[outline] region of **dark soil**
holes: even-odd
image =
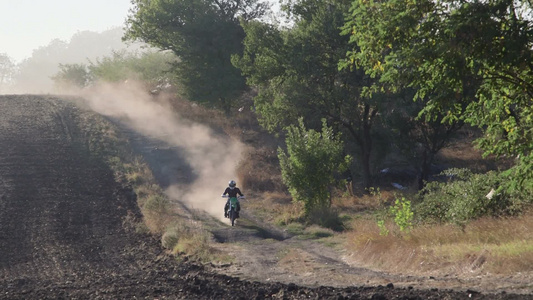
[[[150,236],[137,233],[131,228],[129,220],[139,218],[140,213],[131,192],[116,182],[110,169],[96,156],[91,153],[81,119],[87,112],[63,100],[47,96],[18,95],[14,96],[0,96],[0,299],[130,299],[134,298],[159,299],[398,299],[533,299],[530,295],[486,294],[481,291],[422,290],[409,288],[397,288],[392,285],[370,287],[358,286],[344,288],[322,287],[311,288],[289,284],[248,281],[212,272],[201,266],[185,261],[179,262],[164,252],[158,240]]]

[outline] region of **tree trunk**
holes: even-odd
[[[365,104],[363,116],[362,121],[362,137],[361,141],[362,161],[363,178],[363,182],[365,189],[369,189],[372,185],[372,180],[370,164],[371,162],[372,142],[371,129],[374,118],[378,110],[372,110],[369,104]]]
[[[231,104],[229,100],[228,102],[226,98],[219,98],[221,104],[221,108],[222,108],[226,116],[226,117],[230,117],[231,113]]]
[[[341,122],[354,138],[361,151],[361,168],[363,183],[365,189],[372,187],[372,177],[370,163],[371,165],[372,143],[372,139],[371,130],[375,116],[377,115],[378,110],[374,108],[374,109],[368,104],[364,104],[364,109],[360,119],[356,125],[351,121],[345,120],[336,116],[332,116],[337,120]]]
[[[370,164],[371,158],[371,139],[369,135],[363,135],[363,142],[360,147],[361,148],[362,156],[362,160],[361,162],[362,166],[363,184],[366,190],[372,186],[372,180]]]

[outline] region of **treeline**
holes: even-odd
[[[121,53],[125,52],[132,53],[141,51],[141,46],[137,43],[127,44],[121,40],[124,33],[123,28],[114,28],[101,32],[82,31],[75,34],[67,41],[56,39],[53,40],[47,45],[34,49],[31,56],[19,62],[14,61],[6,54],[0,53],[0,93],[49,93],[54,92],[54,80],[51,78],[60,71],[60,65],[79,64],[87,65],[97,63],[97,59],[109,56],[114,52]]]
[[[286,132],[286,148],[278,149],[284,180],[295,199],[306,202],[306,212],[330,207],[335,174],[349,169],[354,177],[360,178],[364,188],[372,188],[377,170],[385,168],[384,161],[393,152],[416,171],[420,215],[425,219],[461,222],[480,216],[516,213],[531,205],[533,190],[532,154],[533,142],[533,21],[531,1],[523,0],[456,1],[406,0],[303,0],[281,1],[281,9],[289,26],[265,20],[270,7],[256,0],[133,0],[134,6],[126,22],[125,40],[144,42],[175,55],[171,70],[179,93],[188,99],[221,109],[230,116],[245,92],[253,91],[253,108],[261,125],[272,133]],[[478,127],[483,134],[475,143],[485,154],[514,159],[514,166],[508,170],[483,174],[470,174],[462,169],[447,173],[454,182],[427,184],[436,155],[463,126]],[[65,72],[76,66],[63,66]]]
[[[51,77],[54,83],[54,87],[58,91],[78,90],[90,86],[99,82],[105,82],[118,83],[132,80],[144,85],[145,89],[155,93],[168,88],[174,83],[174,75],[171,71],[173,66],[177,61],[176,56],[169,52],[162,52],[153,50],[145,51],[130,51],[122,50],[120,51],[114,51],[111,55],[96,59],[87,63],[71,64],[59,64],[59,71]]]

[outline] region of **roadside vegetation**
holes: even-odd
[[[121,183],[128,194],[136,200],[140,210],[140,215],[133,211],[124,218],[124,225],[140,234],[149,234],[161,239],[162,245],[172,253],[180,255],[176,257],[192,257],[197,260],[205,262],[218,261],[227,261],[231,258],[210,246],[212,235],[195,220],[184,214],[173,205],[156,181],[147,163],[138,155],[133,153],[128,141],[121,135],[120,130],[113,123],[101,116],[90,112],[83,112],[79,120],[87,135],[87,147],[92,154],[104,160],[114,173],[117,182]],[[80,99],[73,99],[74,103]]]
[[[267,6],[257,1],[158,1],[136,0],[126,23],[126,40],[145,42],[166,51],[137,56],[114,55],[89,66],[62,66],[56,81],[88,84],[86,80],[74,80],[79,73],[91,80],[134,77],[151,83],[149,89],[169,93],[175,107],[191,112],[183,115],[221,129],[250,146],[238,167],[241,186],[255,195],[248,207],[259,217],[303,238],[320,240],[345,247],[353,259],[370,267],[425,272],[484,272],[505,273],[533,271],[533,234],[531,230],[533,202],[533,64],[533,23],[531,1],[391,1],[385,2],[337,0],[327,2],[316,0],[282,1],[282,10],[291,25],[263,21]],[[176,216],[146,171],[131,162],[117,160],[117,172],[135,187],[149,231],[163,235],[163,246],[178,252],[189,252],[201,256],[209,240],[206,235],[188,232],[191,228],[175,221]],[[193,18],[199,10],[206,19]],[[117,77],[110,76],[118,70],[124,72]]]

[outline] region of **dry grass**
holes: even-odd
[[[282,182],[281,173],[276,150],[268,147],[261,147],[257,148],[249,147],[244,152],[237,168],[237,175],[242,187],[248,190],[253,190],[257,192],[282,192],[286,190]]]
[[[215,251],[210,246],[211,235],[197,224],[189,224],[181,221],[176,209],[157,183],[147,163],[140,157],[133,154],[127,140],[120,135],[117,129],[103,118],[94,114],[87,113],[84,117],[83,121],[88,132],[89,147],[94,155],[98,155],[107,163],[114,173],[116,180],[126,187],[131,187],[135,193],[138,205],[143,216],[142,222],[137,221],[135,216],[129,215],[124,218],[124,226],[135,228],[136,231],[162,237],[162,245],[176,253],[183,254],[192,258],[204,261],[216,258]],[[219,255],[219,259],[224,256]]]
[[[267,222],[279,225],[286,225],[291,223],[300,218],[303,214],[303,204],[293,202],[291,196],[285,193],[275,192],[266,192],[258,195],[254,195],[250,198],[254,200],[247,203],[247,209],[251,210],[256,215]]]
[[[219,250],[218,250],[210,246],[212,238],[211,234],[195,221],[187,221],[192,224],[186,224],[184,220],[174,220],[174,224],[166,230],[162,237],[162,245],[174,254],[188,257],[194,260],[202,262],[222,263],[231,261],[233,258]]]
[[[243,139],[248,137],[247,133],[257,133],[258,126],[255,114],[250,110],[251,103],[243,99],[242,110],[238,110],[238,108],[233,108],[232,114],[230,118],[225,115],[222,111],[197,104],[193,102],[167,95],[162,95],[159,99],[159,101],[169,102],[173,110],[188,120],[210,126],[212,129],[221,130],[226,134],[234,138]],[[249,129],[254,128],[254,130]]]
[[[382,236],[376,222],[369,218],[355,220],[353,226],[354,230],[346,234],[347,246],[353,254],[352,258],[368,266],[381,268],[393,271],[407,271],[425,273],[430,273],[434,272],[460,274],[467,272],[487,272],[501,274],[508,274],[516,272],[533,272],[533,211],[517,218],[501,219],[484,218],[473,222],[463,229],[450,225],[426,226],[413,228],[408,235],[398,235],[390,234],[386,236]],[[395,224],[387,223],[388,228],[392,228]]]
[[[440,164],[442,163],[451,167],[466,168],[470,169],[475,173],[483,173],[491,170],[506,169],[513,165],[513,159],[497,158],[494,156],[483,157],[483,151],[474,147],[473,143],[475,139],[479,138],[481,134],[478,129],[474,129],[466,126],[457,133],[459,134],[458,138],[447,147],[442,149],[437,156],[435,163]]]
[[[357,213],[363,211],[374,210],[382,208],[385,204],[393,202],[395,198],[395,194],[393,191],[381,190],[373,194],[364,194],[359,196],[355,196],[343,195],[339,197],[334,198],[332,202],[332,207],[337,208],[349,213]]]
[[[393,234],[382,236],[374,218],[370,214],[383,208],[395,198],[394,191],[382,190],[378,195],[340,196],[333,200],[333,207],[352,217],[351,231],[342,234],[346,241],[346,248],[353,253],[352,258],[363,265],[401,272],[405,271],[422,273],[443,272],[459,274],[465,272],[489,272],[502,274],[533,270],[533,212],[516,219],[483,219],[472,223],[463,230],[453,226],[430,226],[413,228],[408,235],[400,235],[392,222],[385,223]],[[251,113],[239,114],[229,121],[222,113],[188,102],[172,99],[174,109],[192,121],[200,122],[246,143],[249,147],[245,152],[237,170],[239,183],[248,191],[249,200],[246,207],[263,220],[290,228],[314,238],[336,234],[319,228],[309,228],[293,222],[301,218],[303,211],[301,203],[293,203],[282,184],[275,144],[263,140],[265,136],[257,130],[257,125]],[[166,206],[160,190],[143,162],[123,150],[110,160],[112,165],[118,166],[118,174],[134,187],[143,213],[146,225],[150,232],[161,235],[163,245],[172,252],[194,257],[203,261],[224,260],[220,253],[210,247],[211,236],[200,227],[184,223],[177,223],[172,207]],[[481,171],[499,167],[492,161],[482,159],[480,152],[465,144],[458,144],[442,151],[439,160],[455,166],[470,167]],[[289,252],[284,258],[286,262],[291,261],[298,265],[305,264],[307,259],[302,253]],[[115,130],[101,130],[110,141],[101,144],[106,146],[123,140],[115,136]]]
[[[351,231],[341,234],[347,241],[346,247],[353,253],[353,258],[364,265],[400,272],[405,271],[425,273],[438,272],[458,273],[469,272],[490,272],[503,274],[521,271],[532,271],[533,261],[533,232],[533,213],[514,219],[483,219],[472,223],[463,230],[454,226],[438,226],[414,227],[408,235],[401,235],[395,224],[390,220],[385,223],[392,233],[387,236],[380,235],[380,230],[372,214],[381,211],[395,200],[397,191],[382,189],[379,193],[372,195],[356,192],[356,196],[340,195],[333,200],[333,208],[352,218]],[[190,119],[219,128],[228,135],[242,141],[249,146],[245,151],[238,167],[238,180],[247,191],[250,199],[246,206],[257,216],[265,221],[284,226],[302,236],[307,235],[311,238],[319,238],[323,235],[338,235],[332,232],[324,232],[323,228],[309,228],[295,221],[301,219],[303,212],[302,203],[293,203],[282,183],[275,145],[258,130],[252,114],[242,113],[229,120],[221,113],[195,105],[185,101],[175,101],[174,107]],[[469,142],[475,138],[474,133],[466,131],[461,141],[443,150],[437,159],[439,163],[457,167],[467,167],[479,172],[499,168],[503,164],[493,159],[484,159],[479,151],[473,148]],[[284,261],[293,261],[299,264],[306,264],[301,253],[290,252],[284,257]],[[194,249],[196,244],[204,238],[190,239],[183,239],[179,249]]]
[[[222,112],[212,109],[207,108],[201,105],[185,100],[165,95],[162,100],[170,102],[173,110],[189,120],[200,123],[210,125],[214,125],[218,127],[222,124],[227,124],[227,119]]]
[[[277,264],[280,268],[294,272],[296,269],[298,273],[303,274],[313,274],[313,272],[316,268],[316,264],[312,256],[308,253],[301,249],[291,248],[284,253],[280,253],[281,257]]]

